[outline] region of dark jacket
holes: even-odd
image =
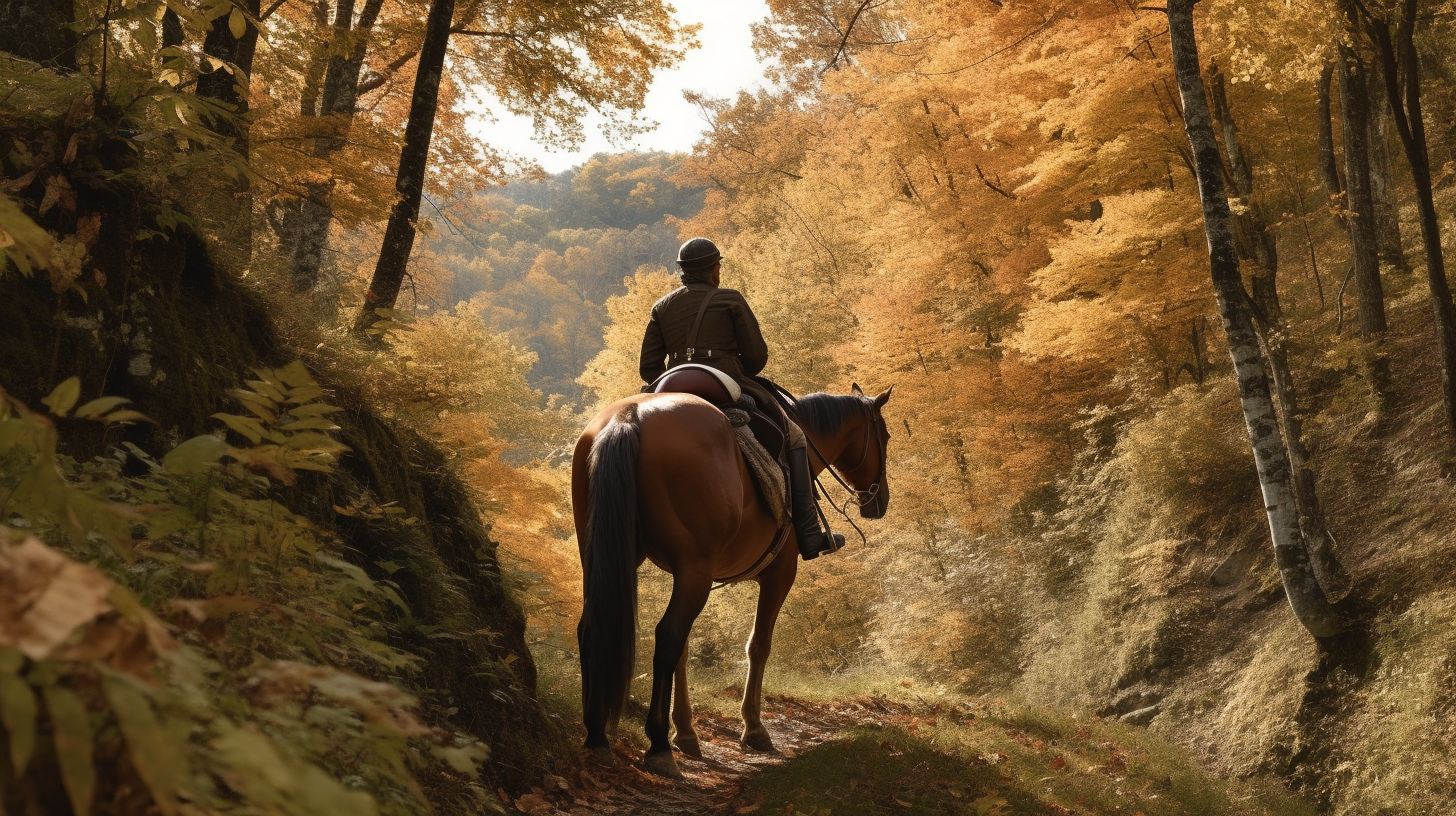
[[[651,383],[673,366],[685,363],[690,331],[705,297],[712,292],[717,292],[703,317],[691,362],[712,366],[738,379],[761,372],[767,363],[768,350],[755,316],[743,296],[737,290],[716,288],[710,283],[689,281],[654,304],[641,346],[639,372],[644,382]]]

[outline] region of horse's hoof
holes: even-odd
[[[678,749],[685,755],[692,758],[700,760],[703,758],[699,740],[695,737],[689,738],[678,737],[674,742]]]
[[[602,745],[583,749],[587,759],[597,764],[609,767],[615,767],[616,763],[616,759],[609,746]]]
[[[654,775],[676,780],[680,780],[684,778],[670,750],[666,750],[653,754],[649,754],[643,758],[643,768]]]
[[[745,731],[740,741],[745,748],[756,751],[767,753],[777,753],[771,737],[766,729],[761,726],[755,729]]]

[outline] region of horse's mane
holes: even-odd
[[[855,395],[841,395],[821,393],[815,393],[804,396],[798,400],[796,407],[800,424],[809,430],[822,434],[832,434],[838,431],[845,420],[864,413],[870,403],[869,398]]]

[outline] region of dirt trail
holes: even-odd
[[[663,779],[640,770],[640,756],[620,745],[616,746],[617,766],[612,768],[589,764],[565,770],[565,776],[547,776],[546,786],[509,801],[512,812],[546,816],[586,816],[590,814],[628,814],[648,816],[749,813],[756,809],[737,800],[749,777],[765,767],[784,763],[806,750],[831,739],[847,728],[874,723],[891,713],[890,707],[876,712],[874,700],[832,705],[812,705],[789,699],[765,699],[763,719],[780,753],[772,755],[748,751],[737,742],[742,723],[735,717],[698,713],[695,723],[704,756],[701,761],[677,754],[678,763],[686,778],[680,782]]]

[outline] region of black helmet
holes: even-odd
[[[684,273],[705,272],[711,269],[713,265],[720,260],[721,255],[716,245],[711,240],[701,237],[695,237],[682,244],[678,253],[677,262]]]

